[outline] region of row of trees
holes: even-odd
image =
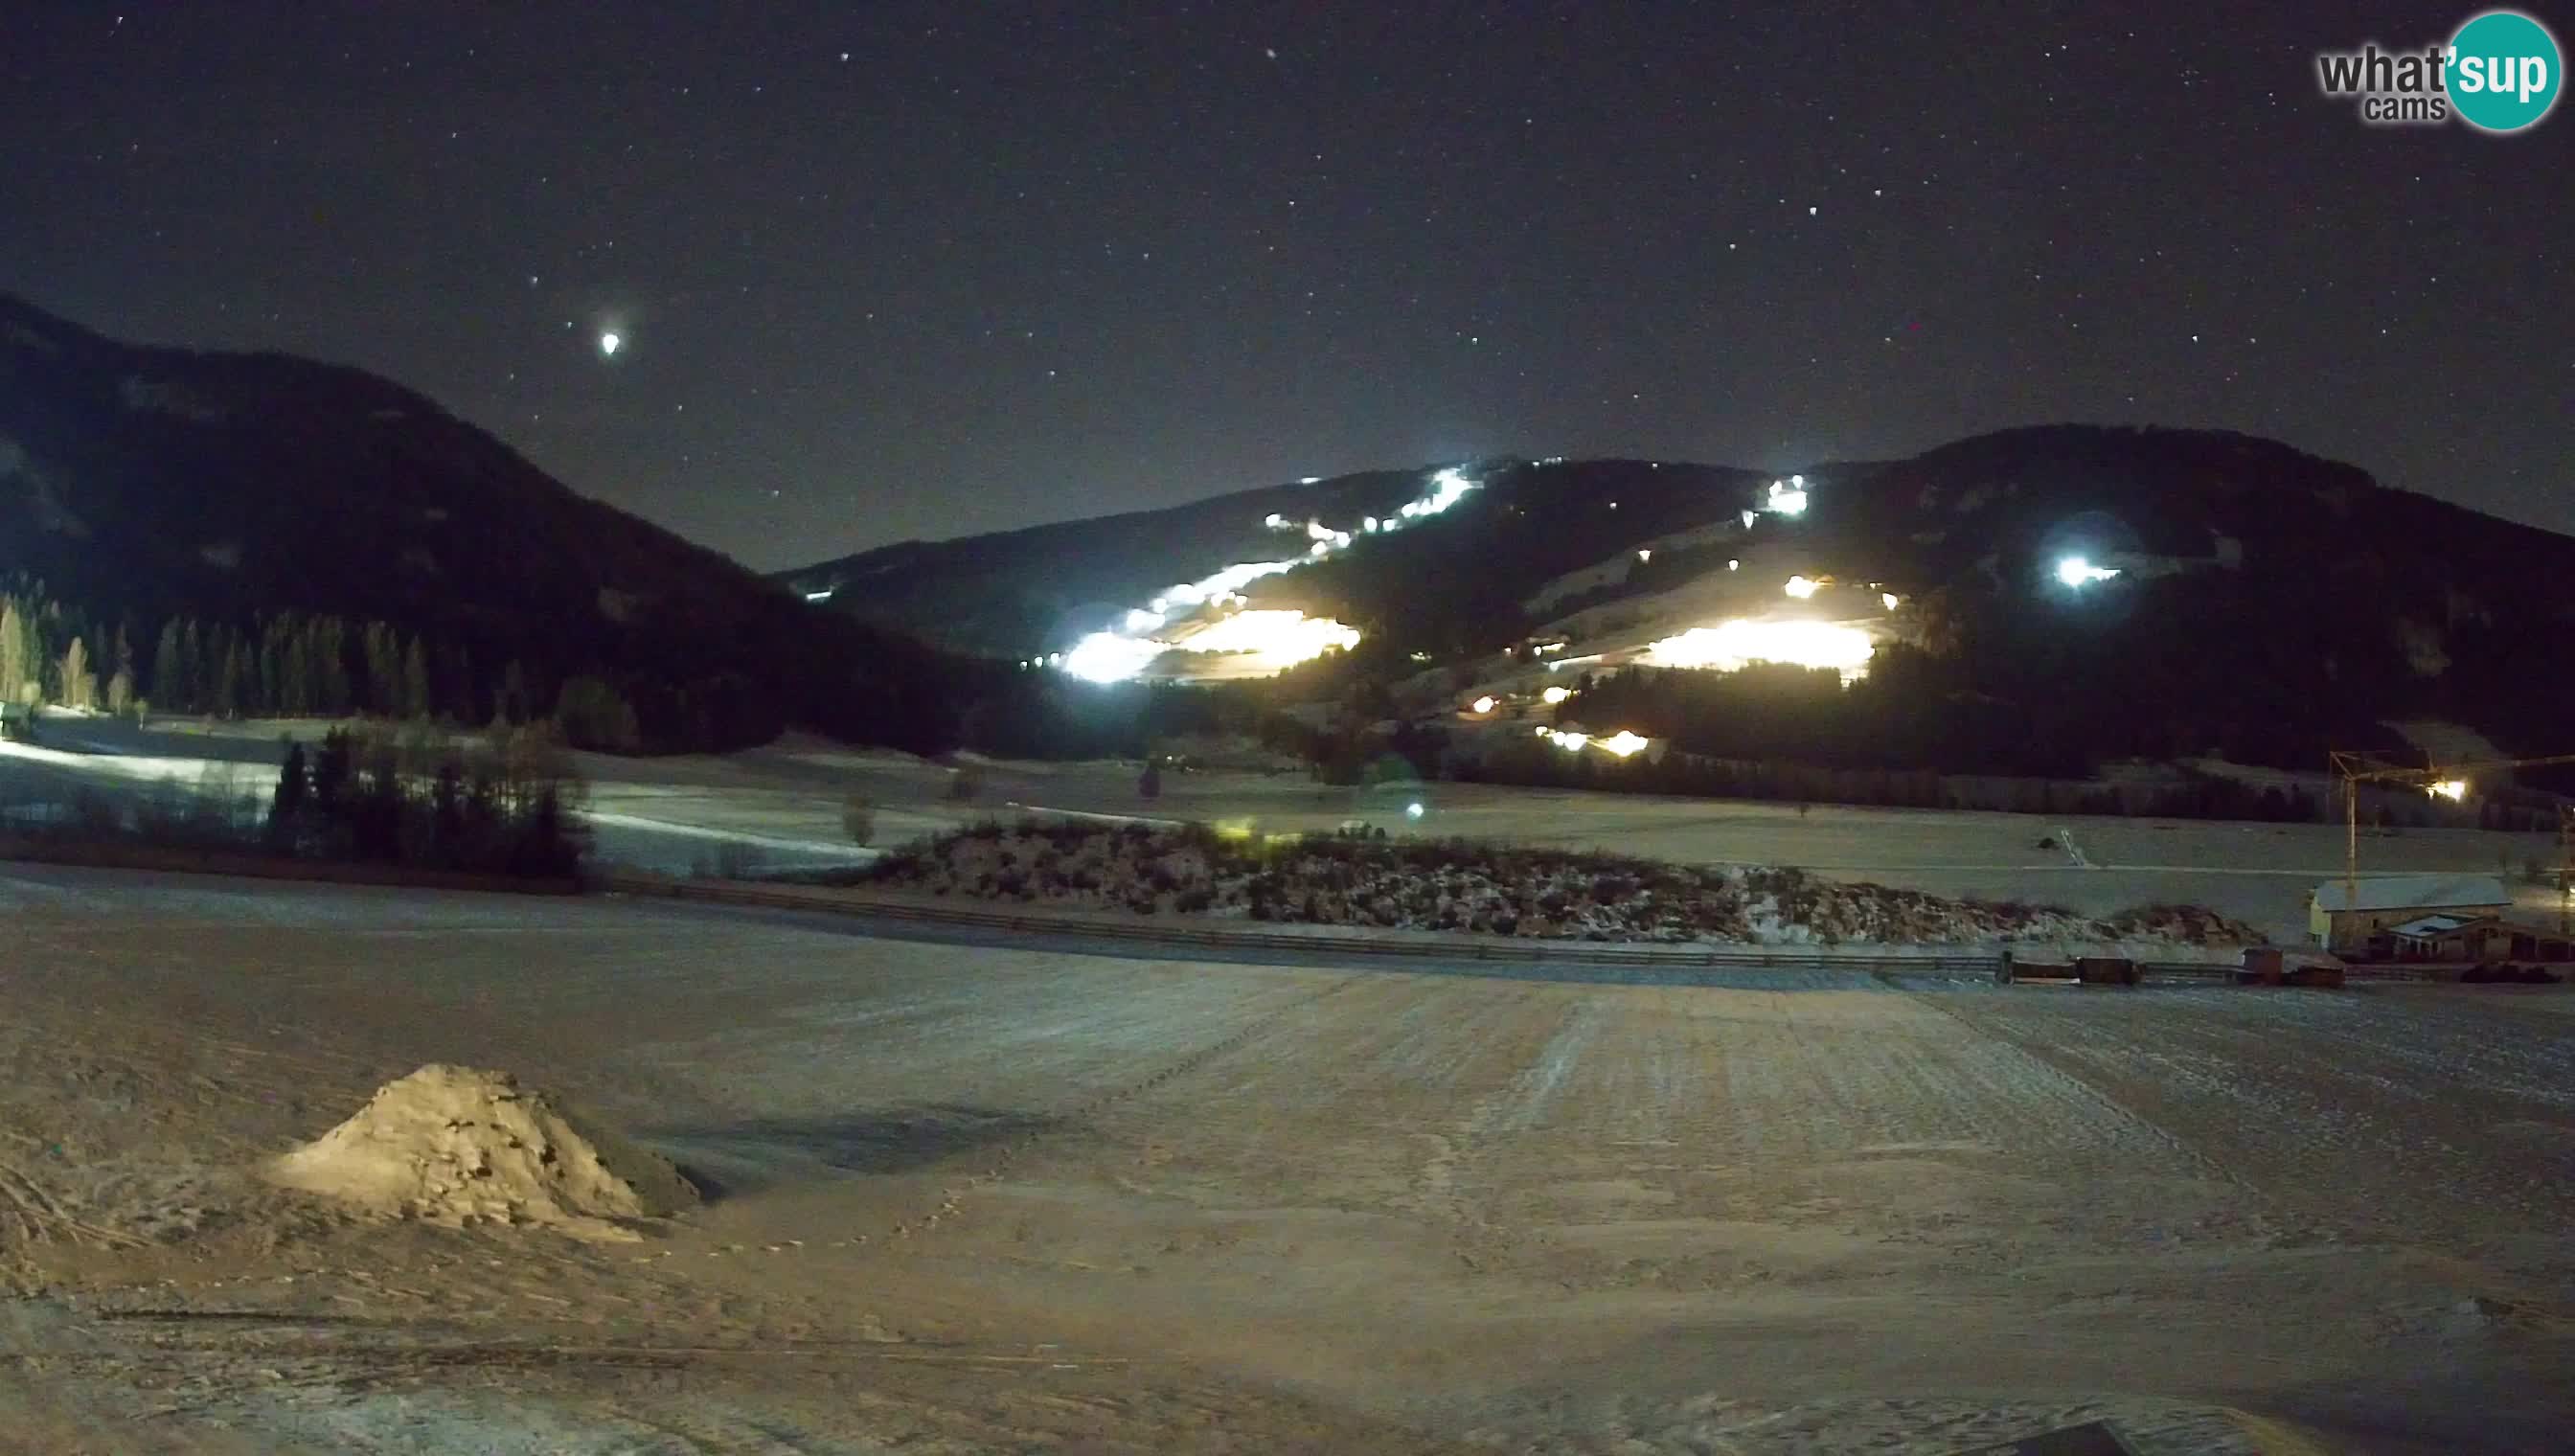
[[[454,721],[524,723],[542,716],[551,699],[520,662],[510,662],[495,683],[485,683],[469,651],[377,622],[355,623],[333,616],[278,612],[245,627],[184,617],[169,619],[160,629],[143,691],[164,711],[223,715],[332,716],[361,713],[396,719],[448,718]]]
[[[149,706],[163,712],[223,716],[334,717],[351,715],[511,726],[554,720],[572,745],[631,751],[648,745],[634,702],[607,678],[586,673],[557,680],[513,658],[493,677],[467,648],[377,622],[289,612],[268,614],[245,624],[183,616],[168,618],[148,637],[132,622],[106,623],[31,589],[0,594],[0,701],[123,714]],[[682,688],[665,707],[704,734],[719,730],[707,723],[708,709]],[[150,643],[149,657],[138,656],[137,642]]]
[[[1569,753],[1534,739],[1504,743],[1498,750],[1454,764],[1455,776],[1468,781],[1700,797],[2081,815],[2312,822],[2334,817],[2334,805],[2305,789],[2255,785],[2209,773],[2185,772],[2177,780],[2116,785],[2048,777],[1949,774],[1931,770],[1834,767],[1786,758],[1750,759],[1716,758],[1678,751],[1621,760],[1594,753]],[[1417,756],[1389,753],[1374,763],[1423,761]],[[2414,822],[2428,821],[2419,808]]]
[[[556,729],[543,723],[491,730],[470,739],[418,722],[333,730],[312,747],[290,740],[265,801],[232,761],[209,763],[193,787],[168,776],[147,787],[79,783],[68,804],[11,802],[10,820],[21,830],[85,841],[123,841],[233,853],[261,853],[299,859],[363,862],[557,880],[576,874],[589,842],[578,812],[587,792]],[[0,787],[23,791],[26,781],[13,778]]]
[[[416,724],[402,728],[334,729],[311,751],[289,742],[263,831],[267,848],[294,856],[395,864],[529,877],[560,878],[574,874],[587,844],[575,812],[584,791],[559,734],[547,724],[500,730],[471,748],[460,748],[450,735]]]
[[[2085,778],[2120,758],[2166,760],[2215,755],[2240,763],[2311,772],[2324,766],[2329,747],[2399,749],[2402,741],[2374,719],[2359,713],[2295,718],[2240,704],[2150,703],[2137,691],[2118,693],[2069,682],[2061,693],[2034,687],[2003,698],[1961,683],[1950,665],[1901,643],[1880,646],[1868,677],[1845,688],[1834,671],[1757,664],[1738,672],[1630,671],[1577,680],[1570,712],[1588,726],[1626,728],[1711,757],[1799,760],[1823,766]]]
[[[111,632],[89,624],[59,604],[36,596],[0,595],[0,700],[29,704],[53,702],[84,708],[126,709],[138,694],[130,641],[122,627]]]

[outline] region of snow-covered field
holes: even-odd
[[[2308,893],[2343,872],[2344,844],[2340,825],[2105,818],[1855,807],[1649,797],[1443,783],[1333,789],[1300,774],[1171,773],[1157,799],[1139,797],[1133,764],[992,763],[983,767],[984,792],[972,803],[948,799],[949,770],[908,755],[795,736],[735,754],[633,759],[577,754],[591,782],[595,830],[604,859],[683,873],[728,851],[736,861],[790,869],[861,860],[841,828],[843,799],[856,790],[878,805],[873,844],[883,847],[1027,806],[1320,832],[1358,816],[1396,836],[1463,837],[1587,849],[1680,862],[1787,866],[1950,897],[2030,902],[2101,918],[2149,902],[2204,905],[2288,942],[2305,936]],[[31,771],[96,773],[127,783],[168,774],[190,782],[208,758],[234,760],[262,796],[281,732],[317,733],[313,724],[160,725],[144,734],[101,721],[48,725],[44,764],[32,764],[18,744],[0,744],[0,794]],[[2527,859],[2555,860],[2553,836],[2428,828],[2362,839],[2362,872],[2504,872],[2514,882]],[[2515,883],[2529,914],[2554,916],[2555,892]]]
[[[1008,1449],[1656,1452],[1947,1452],[2083,1418],[2115,1419],[2144,1456],[2292,1449],[2259,1423],[2294,1424],[2319,1451],[2407,1453],[2556,1450],[2575,1413],[2562,1373],[2575,1349],[2575,991],[2396,986],[2355,991],[1899,989],[1858,976],[1757,989],[1611,986],[1113,958],[872,939],[823,921],[612,900],[534,900],[0,866],[13,949],[1,971],[0,1380],[0,1445],[34,1450],[760,1452]],[[431,1060],[500,1067],[591,1108],[716,1185],[711,1205],[630,1245],[590,1245],[534,1233],[372,1226],[241,1179],[236,1170],[339,1122],[379,1084]]]

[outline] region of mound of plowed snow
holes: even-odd
[[[273,1181],[391,1215],[456,1226],[484,1223],[549,1227],[589,1237],[631,1236],[611,1221],[666,1216],[698,1203],[699,1193],[673,1165],[500,1072],[433,1063],[382,1087],[362,1110],[321,1137],[275,1160],[267,1170]]]

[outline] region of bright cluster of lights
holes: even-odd
[[[1319,656],[1326,650],[1354,648],[1360,636],[1357,631],[1327,618],[1309,618],[1299,611],[1280,608],[1237,612],[1220,618],[1181,637],[1175,646],[1192,653],[1255,654],[1290,665]]]
[[[1550,686],[1543,690],[1540,696],[1543,703],[1549,706],[1559,706],[1572,696],[1572,690],[1560,686]]]
[[[1801,575],[1796,575],[1788,579],[1784,587],[1785,594],[1792,599],[1801,600],[1810,599],[1816,595],[1820,584]]]
[[[1430,495],[1404,505],[1398,513],[1401,520],[1412,521],[1443,513],[1480,485],[1455,468],[1449,468],[1436,472],[1431,479],[1433,489]]]
[[[1865,674],[1875,646],[1866,631],[1834,624],[1806,621],[1757,621],[1737,619],[1709,628],[1698,628],[1650,644],[1641,659],[1650,666],[1666,668],[1697,668],[1733,672],[1758,662],[1837,670],[1847,683]]]
[[[1277,671],[1316,657],[1329,649],[1355,647],[1360,633],[1329,619],[1310,619],[1295,611],[1237,611],[1162,639],[1152,636],[1180,619],[1243,606],[1240,590],[1252,582],[1318,561],[1352,544],[1355,535],[1311,521],[1298,525],[1274,512],[1263,523],[1272,531],[1301,530],[1309,544],[1302,559],[1236,564],[1198,582],[1172,587],[1145,608],[1128,611],[1119,630],[1091,634],[1049,662],[1076,677],[1103,684],[1137,678],[1168,652],[1248,654]],[[1400,508],[1397,519],[1366,518],[1363,531],[1375,535],[1448,510],[1480,485],[1455,467],[1433,473],[1428,493]]]
[[[1265,609],[1229,612],[1164,638],[1103,633],[1088,635],[1054,663],[1073,676],[1100,683],[1127,681],[1144,673],[1165,654],[1228,655],[1249,659],[1253,668],[1276,673],[1331,650],[1352,648],[1360,640],[1358,631],[1327,618],[1309,618],[1296,610]]]
[[[1560,730],[1541,727],[1535,729],[1535,734],[1568,751],[1579,751],[1587,747],[1596,747],[1617,757],[1627,757],[1649,745],[1650,740],[1624,728],[1607,737],[1595,737],[1582,731]]]
[[[1765,510],[1787,516],[1798,516],[1804,512],[1808,504],[1806,484],[1802,475],[1794,475],[1784,482],[1775,480],[1768,485]]]
[[[2120,575],[2118,569],[2105,569],[2092,566],[2087,559],[2079,556],[2064,558],[2058,563],[2056,573],[2058,580],[2067,587],[2079,589],[2092,583],[2109,580]]]
[[[2447,798],[2453,801],[2463,801],[2470,787],[2468,781],[2461,779],[2449,779],[2435,782],[2427,785],[2428,792],[2434,795]]]
[[[1479,715],[1483,715],[1491,713],[1497,705],[1497,700],[1489,695],[1483,695],[1474,700],[1470,706],[1472,713]]]
[[[1169,649],[1168,645],[1149,639],[1130,638],[1111,633],[1094,633],[1083,638],[1068,651],[1049,660],[1070,675],[1090,682],[1108,683],[1128,680],[1143,672]]]

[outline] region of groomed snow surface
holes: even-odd
[[[1825,989],[1624,986],[1124,958],[875,939],[823,918],[612,900],[530,900],[0,866],[12,941],[0,1001],[0,1429],[33,1450],[843,1453],[911,1449],[1944,1453],[2087,1418],[2113,1419],[2144,1456],[2283,1450],[2254,1421],[2298,1429],[2317,1450],[2411,1452],[2554,1450],[2574,1423],[2575,1001],[2563,988],[1908,991],[1856,976]],[[384,1222],[249,1172],[344,1121],[385,1083],[432,1062],[507,1068],[684,1170],[711,1200],[632,1243],[592,1244],[539,1229]]]

